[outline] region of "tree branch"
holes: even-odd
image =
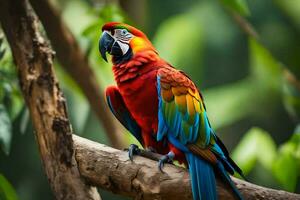
[[[258,33],[252,25],[251,23],[250,23],[243,17],[237,13],[231,10],[232,9],[227,9],[227,10],[232,17],[233,19],[243,32],[249,36],[250,36],[258,40],[260,36],[259,35]]]
[[[53,70],[53,52],[39,32],[37,19],[27,0],[0,0],[0,20],[4,31],[12,50],[14,61],[17,67],[20,85],[26,103],[29,108],[35,130],[35,134],[37,141],[43,165],[56,199],[61,200],[100,200],[99,195],[95,187],[91,187],[80,175],[74,155],[74,151],[71,126],[67,116],[65,100],[60,89]]]
[[[125,146],[123,135],[119,126],[106,105],[104,96],[101,88],[86,57],[80,48],[75,38],[62,19],[60,15],[51,4],[49,0],[29,0],[43,24],[47,34],[57,54],[58,61],[61,63],[64,68],[78,84],[87,98],[90,104],[92,109],[96,114],[102,123],[112,146],[116,148],[124,148]]]
[[[183,168],[167,164],[164,168],[165,173],[161,173],[158,169],[157,162],[137,155],[132,163],[129,159],[127,152],[121,151],[74,135],[73,138],[75,143],[76,153],[75,152],[80,172],[90,183],[94,185],[112,192],[137,199],[148,200],[158,199],[187,200],[191,200],[192,197],[188,172]],[[300,195],[278,190],[261,187],[235,178],[233,180],[245,198],[246,199],[267,200],[265,199],[280,200],[293,200],[300,199]],[[217,180],[217,187],[219,199],[230,200],[234,199],[229,189],[219,180]]]
[[[257,41],[264,45],[264,46],[267,50],[273,54],[272,48],[268,47],[261,37],[260,35],[251,23],[244,17],[239,14],[233,10],[224,6],[223,5],[224,8],[228,13],[236,24],[237,24],[241,31],[248,36],[252,37],[253,38]],[[299,76],[297,72],[296,70],[295,72],[295,66],[292,66],[295,64],[289,64],[283,61],[284,60],[279,60],[283,65],[285,71],[286,71],[293,74],[295,79],[298,83],[299,81]],[[299,91],[299,84],[295,85],[294,85]]]

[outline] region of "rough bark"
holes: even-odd
[[[164,168],[165,173],[161,173],[158,169],[157,162],[140,156],[135,156],[133,163],[129,160],[127,152],[121,151],[77,136],[73,136],[76,150],[76,159],[78,163],[81,174],[92,184],[107,190],[124,196],[133,197],[136,199],[149,200],[160,199],[171,200],[192,200],[192,196],[191,192],[188,172],[183,168],[168,164]],[[278,190],[271,189],[259,186],[234,178],[233,180],[243,195],[245,199],[268,200],[293,200],[300,199],[300,195]],[[217,187],[219,199],[228,200],[233,200],[232,191],[219,180],[217,180]]]
[[[100,200],[99,195],[95,187],[91,187],[80,175],[74,155],[74,150],[71,125],[70,125],[67,114],[65,100],[60,89],[53,70],[53,52],[40,34],[38,26],[38,21],[27,0],[0,0],[0,20],[4,31],[12,50],[14,61],[17,67],[20,85],[24,98],[29,109],[35,130],[35,134],[37,141],[43,165],[56,199],[73,200]]]
[[[125,146],[124,140],[120,132],[122,131],[106,105],[104,95],[102,94],[100,85],[97,81],[95,74],[94,74],[86,56],[80,48],[75,38],[62,19],[59,13],[51,4],[49,0],[30,0],[33,7],[42,22],[53,47],[56,52],[58,60],[62,66],[78,84],[87,98],[93,110],[100,120],[113,147],[118,148],[124,148]]]

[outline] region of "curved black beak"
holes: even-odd
[[[110,34],[105,31],[102,35],[99,42],[99,50],[101,55],[103,59],[107,62],[106,52],[107,52],[112,55],[117,57],[122,56],[123,56],[123,54],[122,50],[120,46]]]
[[[103,59],[107,62],[106,52],[111,53],[111,51],[112,47],[115,42],[114,38],[109,34],[105,31],[106,32],[103,32],[99,41],[99,51]]]

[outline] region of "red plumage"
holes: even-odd
[[[158,67],[165,62],[157,57],[154,59],[150,60],[147,52],[143,52],[143,53],[133,58],[125,64],[119,65],[118,64],[113,66],[114,77],[118,87],[120,93],[128,109],[133,117],[141,128],[142,130],[142,137],[144,141],[144,148],[152,147],[157,151],[162,154],[168,153],[168,149],[161,142],[157,143],[156,138],[158,119],[157,113],[158,111],[158,100],[156,84],[156,79]],[[143,64],[139,62],[140,58],[143,58],[145,62]]]
[[[136,122],[141,129],[142,144],[144,148],[148,148],[156,150],[159,154],[167,154],[171,149],[176,155],[176,159],[180,162],[185,162],[184,155],[171,144],[166,141],[157,142],[158,120],[158,105],[157,82],[157,71],[163,67],[168,68],[172,68],[168,63],[159,57],[155,49],[145,34],[141,31],[129,25],[116,22],[111,22],[106,24],[102,27],[102,31],[108,31],[113,35],[117,29],[127,29],[134,37],[129,44],[133,54],[129,60],[125,62],[116,63],[113,55],[112,61],[114,62],[113,69],[114,77],[117,84],[117,88],[113,87],[109,87],[106,92],[106,95],[110,97],[112,102],[115,103],[115,109],[122,110],[122,107],[127,109],[131,116],[132,120]],[[120,117],[121,113],[116,114],[114,113],[119,120],[123,125],[129,122],[124,122],[124,116]],[[122,101],[118,100],[112,98],[122,98]],[[131,128],[125,125],[127,129]],[[121,95],[116,95],[117,92]]]
[[[126,106],[134,119],[142,129],[141,132],[144,144],[144,148],[152,148],[161,154],[166,154],[171,150],[176,154],[176,158],[180,163],[185,162],[184,155],[175,147],[171,144],[162,141],[158,143],[156,138],[158,122],[158,105],[157,82],[157,75],[158,71],[161,67],[172,68],[171,66],[152,51],[143,51],[145,52],[140,52],[133,57],[128,62],[120,64],[115,64],[113,67],[114,76],[117,86]]]
[[[195,85],[185,73],[174,68],[169,64],[158,56],[157,52],[149,40],[142,32],[135,28],[125,24],[113,22],[105,25],[102,30],[104,32],[100,40],[100,53],[106,61],[106,56],[105,52],[109,52],[112,56],[114,77],[118,87],[113,86],[108,88],[106,92],[107,99],[111,110],[118,119],[135,137],[142,144],[144,148],[151,148],[164,155],[159,161],[160,170],[164,162],[168,162],[174,159],[180,162],[188,165],[191,176],[191,182],[194,199],[216,199],[216,190],[214,170],[217,169],[225,182],[231,186],[238,199],[242,199],[240,194],[233,184],[227,172],[232,173],[236,171],[243,176],[242,172],[229,156],[228,152],[223,144],[215,134],[209,123],[201,94]],[[129,149],[129,156],[131,160],[133,154],[138,152],[136,145],[131,145]]]

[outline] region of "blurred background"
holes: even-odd
[[[98,52],[98,41],[103,23],[110,21],[124,21],[139,28],[145,32],[158,50],[161,56],[177,68],[186,71],[203,93],[211,124],[229,149],[233,158],[243,170],[250,182],[260,185],[300,193],[299,179],[300,171],[300,125],[297,129],[300,117],[300,0],[251,0],[187,0],[183,1],[165,0],[57,0],[51,2],[60,13],[66,25],[74,35],[81,48],[85,53],[103,91],[107,85],[114,83],[111,71],[111,63],[104,63]],[[44,200],[53,199],[47,179],[43,171],[28,110],[26,109],[19,87],[11,53],[3,34],[0,29],[0,181],[0,199]],[[83,92],[77,84],[58,62],[55,62],[55,70],[67,100],[69,114],[74,131],[78,135],[106,144],[112,144],[101,122],[91,108]],[[125,198],[101,190],[101,195],[104,200]],[[135,142],[124,129],[120,130],[125,134],[126,145]]]

